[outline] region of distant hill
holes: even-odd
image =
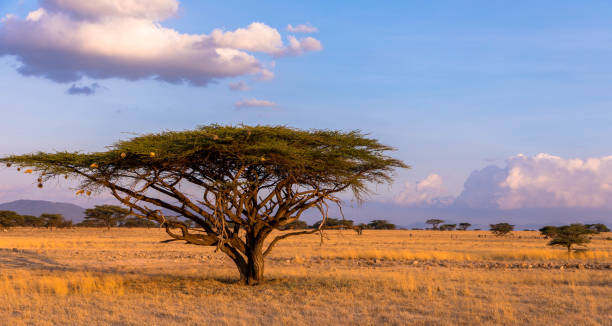
[[[76,223],[83,220],[85,209],[77,205],[66,203],[37,200],[19,200],[11,202],[0,204],[0,210],[5,210],[14,211],[22,215],[29,215],[38,216],[43,213],[62,214],[67,219],[69,219]]]

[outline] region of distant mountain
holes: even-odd
[[[67,219],[69,219],[76,223],[83,220],[85,209],[77,205],[66,203],[37,200],[19,200],[7,203],[0,204],[0,210],[5,210],[14,211],[22,215],[29,215],[38,216],[44,213],[61,214]]]

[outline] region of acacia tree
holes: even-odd
[[[112,226],[116,226],[120,222],[124,221],[129,212],[130,211],[120,206],[112,205],[97,205],[93,208],[87,209],[85,211],[85,219],[82,224],[84,225],[105,226],[109,231]]]
[[[428,219],[426,222],[426,224],[431,224],[433,230],[437,230],[439,229],[438,226],[439,225],[445,222],[444,221],[444,220],[439,219],[435,218],[431,218],[433,219]]]
[[[62,214],[51,214],[45,213],[40,215],[40,219],[44,221],[45,221],[45,226],[51,230],[52,231],[54,227],[58,228],[64,226],[66,222]]]
[[[499,223],[495,224],[490,224],[490,231],[497,236],[504,236],[508,234],[514,230],[514,225],[511,225],[507,223]]]
[[[459,223],[459,226],[456,228],[459,230],[466,231],[471,225],[472,224],[465,222]]]
[[[368,184],[391,182],[393,169],[408,167],[401,161],[385,155],[391,148],[357,131],[301,130],[280,126],[230,126],[210,125],[187,131],[148,134],[117,142],[106,151],[85,154],[69,152],[43,153],[4,157],[0,162],[31,169],[39,175],[43,183],[56,177],[77,178],[81,181],[81,188],[77,193],[106,190],[129,209],[132,215],[158,222],[165,227],[171,241],[182,240],[195,245],[214,246],[234,261],[240,274],[241,281],[247,284],[257,284],[263,281],[264,259],[278,242],[289,237],[320,232],[324,227],[325,223],[318,229],[281,233],[268,240],[272,232],[298,220],[306,210],[315,209],[326,219],[329,205],[342,203],[336,194],[348,191],[359,201],[368,193]],[[169,212],[193,221],[199,228],[190,228],[179,220],[169,218],[162,212]]]
[[[573,224],[557,227],[556,232],[552,235],[552,239],[547,245],[554,246],[561,246],[566,247],[569,253],[573,245],[585,245],[590,242],[588,235],[595,233],[594,231],[581,224]]]

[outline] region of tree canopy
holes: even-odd
[[[556,232],[552,236],[552,240],[547,244],[553,246],[562,246],[567,248],[568,252],[570,252],[573,245],[584,245],[590,242],[588,235],[596,232],[581,224],[573,224],[569,225],[561,226],[556,228]]]
[[[116,226],[124,221],[129,212],[130,211],[120,206],[112,205],[97,205],[93,208],[87,209],[85,211],[85,219],[80,225],[87,226],[103,226],[109,229],[114,226]]]
[[[440,219],[434,218],[430,219],[429,218],[426,222],[426,224],[431,224],[433,230],[438,230],[438,225],[444,223],[445,221]]]
[[[156,221],[164,225],[172,240],[184,240],[192,244],[216,246],[236,263],[242,280],[252,285],[263,281],[263,257],[269,253],[277,242],[290,236],[312,233],[318,230],[298,231],[278,235],[263,249],[264,241],[271,232],[298,220],[307,209],[317,209],[325,220],[329,205],[342,202],[335,194],[348,191],[359,201],[367,196],[369,184],[392,182],[393,169],[409,167],[401,161],[385,154],[394,148],[382,144],[358,131],[302,130],[281,126],[232,126],[210,125],[187,131],[170,131],[143,135],[115,143],[103,152],[86,153],[74,152],[39,153],[4,157],[0,162],[25,168],[39,174],[41,185],[56,177],[76,178],[81,181],[77,195],[106,190],[129,208],[132,215]],[[199,229],[194,231],[180,221],[168,219],[165,212],[171,212],[195,222]]]
[[[514,225],[511,225],[507,223],[499,223],[495,224],[490,224],[490,231],[497,236],[503,236],[508,234],[514,230]]]

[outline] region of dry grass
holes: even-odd
[[[517,232],[513,238],[495,238],[484,232],[365,231],[363,237],[351,232],[331,231],[322,247],[315,235],[282,241],[266,263],[267,284],[255,287],[246,287],[234,284],[237,274],[229,260],[212,249],[175,243],[159,244],[166,238],[161,230],[114,229],[109,232],[99,229],[71,230],[40,230],[20,229],[0,234],[0,325],[313,325],[351,324],[356,325],[481,325],[612,325],[612,270],[471,268],[461,264],[476,262],[531,262],[612,264],[612,241],[598,235],[589,246],[590,251],[570,256],[563,250],[548,248],[535,232]]]

